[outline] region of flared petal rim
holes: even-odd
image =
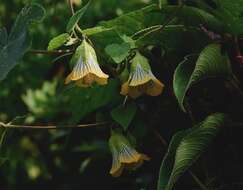
[[[72,81],[77,81],[77,85],[82,87],[86,87],[91,85],[94,82],[96,82],[101,85],[106,85],[109,76],[102,71],[99,66],[97,62],[93,57],[89,56],[89,58],[86,63],[83,62],[81,58],[80,59],[77,64],[74,68],[73,70],[68,76],[65,81],[65,84],[67,84],[71,82]]]

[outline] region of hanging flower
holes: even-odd
[[[153,74],[150,66],[147,59],[138,52],[137,53],[133,60],[132,61],[130,70],[130,74],[128,80],[122,85],[121,92],[119,92],[123,95],[128,95],[133,98],[137,98],[143,94],[147,94],[153,96],[157,96],[161,94],[163,90],[164,86]]]
[[[116,131],[112,131],[112,134],[109,140],[109,146],[113,157],[112,166],[110,173],[113,177],[119,177],[121,174],[124,168],[130,169],[134,170],[141,166],[144,161],[144,160],[148,160],[150,159],[147,155],[139,153],[133,148],[129,142],[123,135]]]
[[[102,71],[99,66],[96,55],[95,51],[91,45],[84,39],[82,43],[77,49],[70,63],[74,63],[75,65],[72,71],[67,77],[65,81],[65,85],[71,82],[72,81],[76,81],[76,85],[83,87],[87,87],[91,86],[94,82],[98,83],[99,85],[103,85],[107,84],[107,80],[109,76]]]

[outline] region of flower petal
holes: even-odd
[[[150,73],[144,70],[140,64],[137,64],[135,69],[131,75],[131,79],[129,85],[130,86],[136,86],[141,85],[149,81],[150,79],[151,81],[151,78]]]
[[[89,70],[85,63],[83,62],[82,58],[80,58],[75,66],[74,66],[73,70],[68,76],[65,81],[65,84],[68,84],[69,82],[78,80],[82,78],[87,74],[89,73]]]
[[[97,61],[96,57],[92,57],[91,53],[87,61],[87,65],[89,66],[90,70],[90,72],[94,74],[100,78],[106,78],[106,80],[109,76],[103,72],[99,66],[99,65]]]
[[[121,174],[124,168],[124,165],[120,163],[122,162],[119,161],[119,154],[114,147],[113,149],[112,147],[112,152],[113,158],[112,163],[112,167],[110,171],[110,174],[115,177],[119,177]]]
[[[153,81],[153,84],[149,86],[146,90],[146,93],[149,95],[153,96],[157,96],[161,94],[164,88],[164,84],[163,84],[157,79],[155,78],[151,81]]]
[[[128,95],[133,98],[135,99],[136,98],[140,96],[144,93],[141,89],[144,89],[140,87],[142,86],[141,85],[139,86],[129,87],[128,91]]]
[[[126,82],[122,85],[120,94],[125,95],[127,95],[129,91],[129,88],[128,83],[129,85],[128,81]]]
[[[136,150],[131,147],[130,147],[125,144],[123,144],[123,147],[121,151],[120,149],[119,158],[120,162],[123,163],[135,163],[139,161],[140,155]]]
[[[96,76],[95,75],[95,79],[93,80],[95,80],[97,84],[102,85],[106,85],[108,83],[108,79],[107,78],[103,78]]]

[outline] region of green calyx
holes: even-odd
[[[110,139],[109,140],[109,145],[111,150],[116,149],[114,150],[118,150],[118,151],[122,149],[123,145],[126,144],[127,146],[131,146],[127,138],[123,135],[117,130],[112,130]]]
[[[82,42],[77,48],[70,62],[71,67],[72,67],[77,63],[80,58],[82,59],[84,63],[88,63],[87,62],[90,57],[93,57],[93,61],[94,59],[97,63],[98,64],[97,58],[94,48],[89,44],[85,38],[84,38]]]
[[[147,72],[151,70],[151,67],[150,67],[148,59],[142,55],[137,51],[135,56],[132,61],[131,66],[131,72],[134,72],[139,65]]]

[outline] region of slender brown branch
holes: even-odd
[[[64,54],[73,52],[75,51],[71,49],[67,50],[50,50],[52,51],[46,50],[39,50],[31,49],[33,50],[29,50],[28,53],[39,54],[46,54],[50,55],[55,54]]]
[[[14,125],[10,123],[4,124],[6,123],[0,122],[0,127],[9,128],[13,128],[30,129],[55,129],[72,128],[83,128],[97,126],[107,125],[110,122],[102,122],[90,124],[82,124],[74,126],[64,126],[48,125],[44,126],[36,125],[37,126],[33,125]]]
[[[69,5],[73,16],[75,12],[74,13],[74,9],[73,5],[72,0],[68,0]]]
[[[193,172],[189,171],[190,174],[194,180],[202,190],[209,190],[201,181]]]
[[[167,141],[165,140],[155,128],[151,126],[151,128],[153,132],[158,139],[159,141],[160,139],[161,144],[165,147],[169,146],[168,145]]]

